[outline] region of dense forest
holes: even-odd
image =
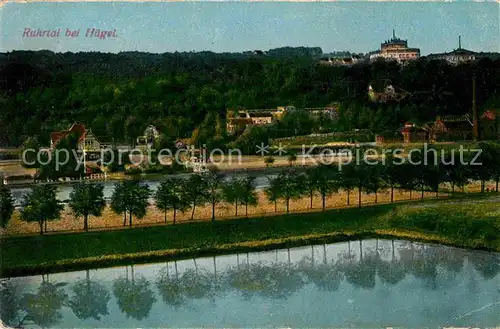
[[[50,132],[67,129],[73,122],[85,123],[98,136],[105,136],[118,142],[129,142],[139,135],[147,125],[154,124],[165,134],[172,138],[189,137],[207,118],[208,113],[224,121],[226,108],[272,108],[283,105],[293,105],[297,107],[319,107],[340,101],[340,119],[330,127],[330,131],[348,131],[354,129],[369,129],[375,132],[398,128],[402,121],[411,120],[422,122],[433,120],[437,115],[470,113],[472,100],[472,76],[477,76],[477,104],[480,111],[491,106],[499,106],[500,60],[482,59],[473,63],[452,66],[443,61],[429,61],[424,58],[402,67],[394,62],[377,61],[373,63],[364,62],[353,66],[327,66],[319,64],[320,48],[282,48],[266,52],[226,53],[219,54],[206,52],[152,54],[136,52],[127,52],[115,54],[90,52],[84,53],[55,53],[48,51],[18,51],[0,54],[0,146],[19,146],[29,137],[36,137],[42,145],[48,145]],[[368,84],[379,90],[388,83],[406,92],[407,97],[398,102],[372,103],[367,96]],[[296,120],[288,120],[295,125]]]

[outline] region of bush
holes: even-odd
[[[130,167],[125,170],[125,174],[130,175],[137,175],[142,173],[143,172],[141,168],[137,167]]]

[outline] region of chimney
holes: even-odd
[[[395,29],[393,29],[393,39],[396,39],[395,33]]]
[[[459,45],[458,49],[461,49],[461,37],[459,34]]]
[[[472,83],[472,93],[473,93],[472,97],[472,101],[473,121],[473,133],[474,141],[477,141],[479,136],[478,135],[478,118],[476,104],[476,79],[474,74]]]

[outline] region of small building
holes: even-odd
[[[339,114],[339,104],[334,104],[334,105],[326,107],[314,108],[305,108],[304,110],[308,112],[311,116],[316,117],[323,115],[333,120],[337,119]]]
[[[437,117],[435,122],[432,124],[431,129],[430,139],[434,141],[450,141],[467,140],[471,140],[473,136],[473,124],[469,116],[470,115],[463,115],[461,116],[447,116]]]
[[[250,118],[253,125],[264,125],[272,123],[273,119],[273,117],[272,113],[268,112],[255,112],[251,111],[253,112],[247,112],[248,118]]]
[[[149,125],[144,131],[143,135],[138,137],[136,140],[137,145],[140,146],[152,146],[157,139],[158,139],[160,135],[155,126]]]
[[[353,56],[343,57],[325,57],[320,59],[320,64],[324,65],[341,66],[348,66],[353,65],[357,63],[361,60],[360,56],[356,55],[351,55]]]
[[[61,140],[73,134],[77,139],[77,149],[81,152],[85,151],[88,156],[88,160],[98,159],[100,153],[103,146],[97,137],[93,134],[91,130],[86,128],[83,124],[74,123],[69,129],[65,131],[53,132],[50,135],[50,149],[53,150]]]
[[[411,122],[406,122],[403,127],[400,128],[399,131],[402,134],[404,143],[424,142],[428,140],[428,132],[423,128],[418,126]]]

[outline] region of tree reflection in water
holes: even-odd
[[[278,262],[267,264],[262,262],[254,263],[249,263],[248,260],[246,264],[239,264],[230,268],[226,271],[225,280],[228,286],[240,291],[244,299],[248,299],[255,295],[267,298],[282,299],[288,298],[292,294],[304,286],[304,281],[298,271],[289,263]]]
[[[367,255],[363,255],[363,246],[362,241],[359,241],[360,258],[358,262],[354,261],[353,257],[351,257],[350,253],[347,255],[343,253],[342,268],[345,275],[346,281],[353,285],[353,286],[358,287],[365,289],[373,289],[375,286],[375,280],[377,265],[377,254],[372,252]]]
[[[77,317],[82,320],[92,318],[96,320],[100,320],[102,315],[108,315],[107,305],[111,298],[109,293],[104,286],[97,282],[90,280],[89,269],[86,272],[86,279],[78,281],[74,284],[72,288],[74,295],[68,303],[69,306]]]
[[[28,293],[24,295],[21,301],[21,305],[22,305],[27,314],[25,319],[33,322],[42,328],[54,327],[62,318],[60,311],[67,299],[67,295],[61,288],[67,284],[65,283],[52,283],[47,281],[43,281],[35,294]]]
[[[120,277],[113,282],[113,292],[116,297],[119,309],[129,317],[139,320],[146,318],[148,316],[153,304],[156,300],[150,287],[150,284],[144,277],[140,276],[137,279],[134,274],[134,269],[131,265],[131,279],[128,278],[128,267],[126,268],[127,273],[126,277]]]
[[[401,281],[406,277],[406,271],[404,263],[402,260],[396,258],[395,252],[394,239],[391,242],[391,248],[392,252],[390,261],[384,261],[379,257],[377,257],[378,264],[377,265],[377,269],[378,275],[382,282],[392,285],[395,285]],[[378,247],[377,252],[378,254]]]
[[[338,261],[333,263],[328,263],[326,250],[326,246],[323,245],[323,261],[315,263],[314,256],[314,250],[312,249],[311,257],[306,257],[301,260],[298,265],[298,270],[303,274],[307,281],[307,283],[311,282],[319,289],[325,291],[335,291],[339,288],[340,284],[344,277],[341,268],[342,264]]]
[[[21,293],[19,285],[10,279],[0,280],[0,318],[4,324],[13,327],[17,327],[21,325],[23,321],[23,317],[21,314],[21,306],[20,295]]]
[[[156,286],[163,300],[167,305],[171,306],[178,307],[185,303],[185,299],[183,295],[182,283],[179,277],[177,266],[177,262],[174,260],[174,265],[175,271],[172,275],[169,270],[169,264],[167,263],[166,265],[160,272],[156,282]]]
[[[492,255],[484,253],[476,253],[470,259],[474,267],[481,275],[485,280],[489,280],[497,276],[500,272],[500,255]]]

